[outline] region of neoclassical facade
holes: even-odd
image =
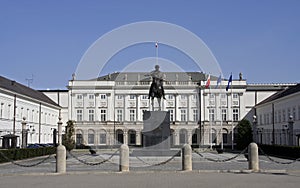
[[[277,91],[281,90],[285,85],[246,84],[246,80],[241,78],[237,80],[233,79],[230,89],[226,91],[228,80],[223,79],[221,83],[217,85],[217,78],[211,77],[211,88],[205,88],[206,80],[206,75],[199,72],[166,72],[164,75],[164,84],[166,99],[162,101],[162,111],[170,111],[171,129],[171,133],[170,137],[172,146],[181,145],[185,143],[196,145],[213,145],[222,143],[225,145],[232,145],[234,141],[234,128],[240,119],[252,117],[254,113],[253,107],[257,104]],[[150,102],[148,95],[151,79],[142,72],[127,72],[123,73],[114,73],[90,80],[79,80],[73,79],[69,81],[68,88],[68,118],[76,121],[76,143],[97,146],[107,146],[122,143],[126,143],[129,145],[141,145],[142,141],[143,119],[143,111],[150,110]],[[155,100],[155,110],[158,110],[158,105]]]

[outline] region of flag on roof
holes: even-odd
[[[208,76],[205,87],[208,88],[210,87],[210,75],[208,75]]]
[[[229,78],[228,83],[226,89],[226,91],[228,91],[230,87],[230,83],[232,83],[232,73]]]
[[[216,87],[214,88],[217,89],[218,87],[221,83],[222,79],[221,74],[218,78]]]

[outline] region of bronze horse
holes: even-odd
[[[162,76],[160,76],[159,66],[156,66],[156,71],[153,71],[152,75],[151,73],[152,79],[152,81],[149,92],[149,97],[147,98],[151,99],[152,110],[154,110],[154,98],[157,98],[159,106],[159,110],[161,110],[161,98],[165,99],[163,84],[163,81]]]

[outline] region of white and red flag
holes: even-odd
[[[210,86],[210,76],[209,74],[206,82],[205,88],[209,88]]]

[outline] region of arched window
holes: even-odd
[[[182,144],[186,144],[187,142],[187,130],[185,129],[181,129],[179,135],[179,143]]]

